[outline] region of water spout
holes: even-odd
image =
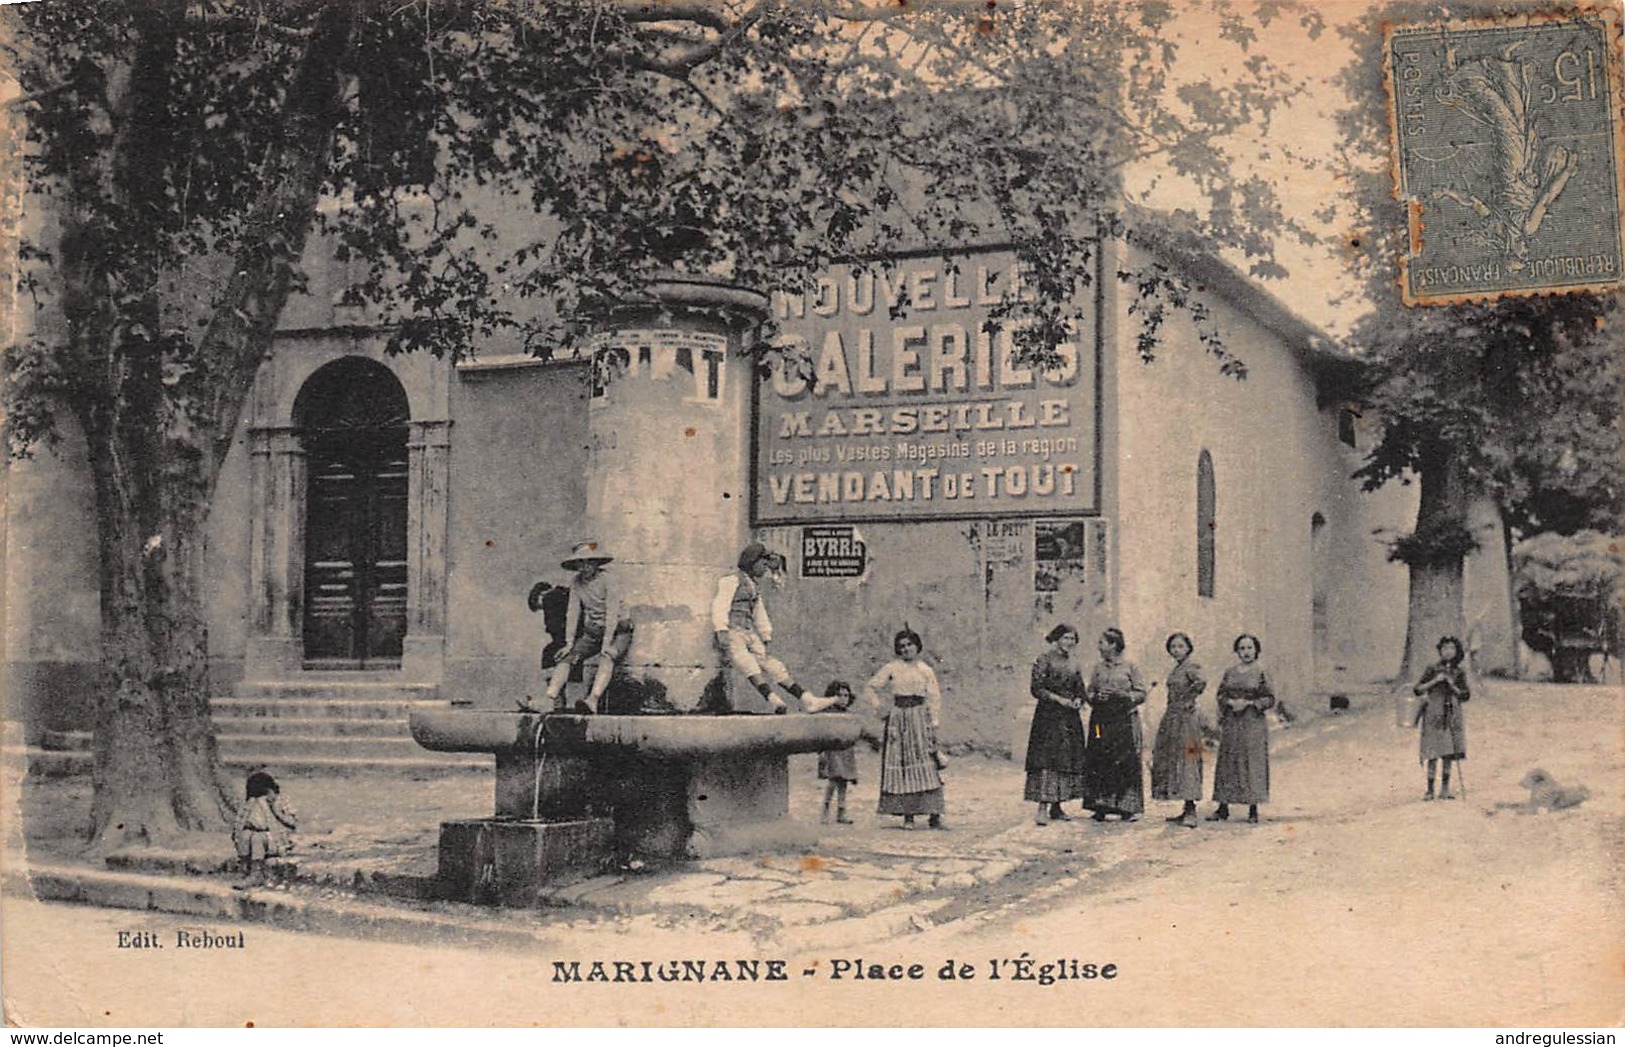
[[[532,751],[537,757],[535,763],[531,812],[531,821],[540,820],[540,800],[542,788],[542,777],[547,753],[543,744],[548,719],[545,714],[537,718],[532,740]]]

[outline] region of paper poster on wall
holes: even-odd
[[[1012,565],[1019,564],[1025,557],[1029,524],[1025,521],[994,521],[985,522],[982,542],[982,555],[986,564]]]
[[[802,528],[801,578],[862,578],[867,570],[867,547],[855,525],[821,525]]]
[[[693,394],[687,398],[690,403],[718,404],[724,391],[728,343],[726,337],[709,332],[662,328],[645,330],[623,330],[595,336],[588,344],[593,365],[591,404],[600,407],[612,381],[641,378],[656,381],[693,382]]]
[[[1034,591],[1040,593],[1060,591],[1063,580],[1084,578],[1087,560],[1085,521],[1036,521],[1034,525]]]
[[[1100,520],[1094,520],[1089,523],[1090,544],[1092,551],[1091,559],[1094,573],[1094,584],[1093,588],[1097,605],[1104,606],[1107,601],[1107,595],[1109,587],[1108,554],[1109,541],[1107,524]]]

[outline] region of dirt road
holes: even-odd
[[[523,953],[447,937],[419,943],[375,942],[226,923],[205,930],[245,934],[244,948],[176,948],[175,936],[198,923],[160,914],[84,909],[7,899],[5,992],[12,1021],[36,1024],[213,1024],[556,1025],[645,1024],[1484,1025],[1500,1027],[1618,1025],[1625,996],[1625,749],[1618,690],[1487,684],[1470,704],[1466,800],[1424,803],[1414,737],[1383,710],[1282,735],[1265,823],[1166,827],[1158,804],[1141,824],[1027,826],[1018,801],[979,796],[975,806],[1007,805],[1013,833],[1044,833],[1046,856],[964,898],[903,936],[879,929],[861,945],[821,943],[815,926],[774,931],[645,913],[589,923],[560,920],[557,937]],[[1550,815],[1485,814],[1495,802],[1519,800],[1518,779],[1534,765],[1593,792],[1583,807]],[[741,971],[739,961],[784,960],[783,981]],[[119,931],[152,931],[162,950],[120,947]],[[1041,985],[1042,965],[1058,959],[1065,978]],[[556,961],[579,961],[580,982],[561,977]],[[617,982],[615,965],[652,963]],[[662,969],[691,980],[661,982]]]

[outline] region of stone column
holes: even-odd
[[[280,679],[300,671],[303,663],[302,624],[306,458],[297,427],[259,427],[250,430],[250,545],[249,632],[244,673],[249,680]]]
[[[747,537],[749,494],[749,409],[754,366],[742,353],[743,339],[766,317],[767,299],[755,292],[698,278],[678,277],[653,285],[647,301],[621,303],[604,310],[594,344],[594,390],[590,401],[586,533],[602,542],[615,561],[610,570],[611,587],[621,595],[637,629],[626,665],[632,676],[660,681],[671,703],[684,710],[696,706],[719,667],[708,611],[719,577],[732,568]]]
[[[444,674],[445,640],[446,568],[450,435],[451,421],[442,419],[410,422],[409,443],[407,632],[404,641],[402,671],[409,679],[440,683]]]

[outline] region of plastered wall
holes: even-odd
[[[525,599],[535,581],[568,584],[569,574],[558,566],[580,535],[585,498],[587,384],[584,365],[551,365],[459,374],[453,388],[453,427],[448,539],[446,696],[483,705],[510,707],[522,694],[540,694],[539,652],[546,641],[540,614],[529,612]]]

